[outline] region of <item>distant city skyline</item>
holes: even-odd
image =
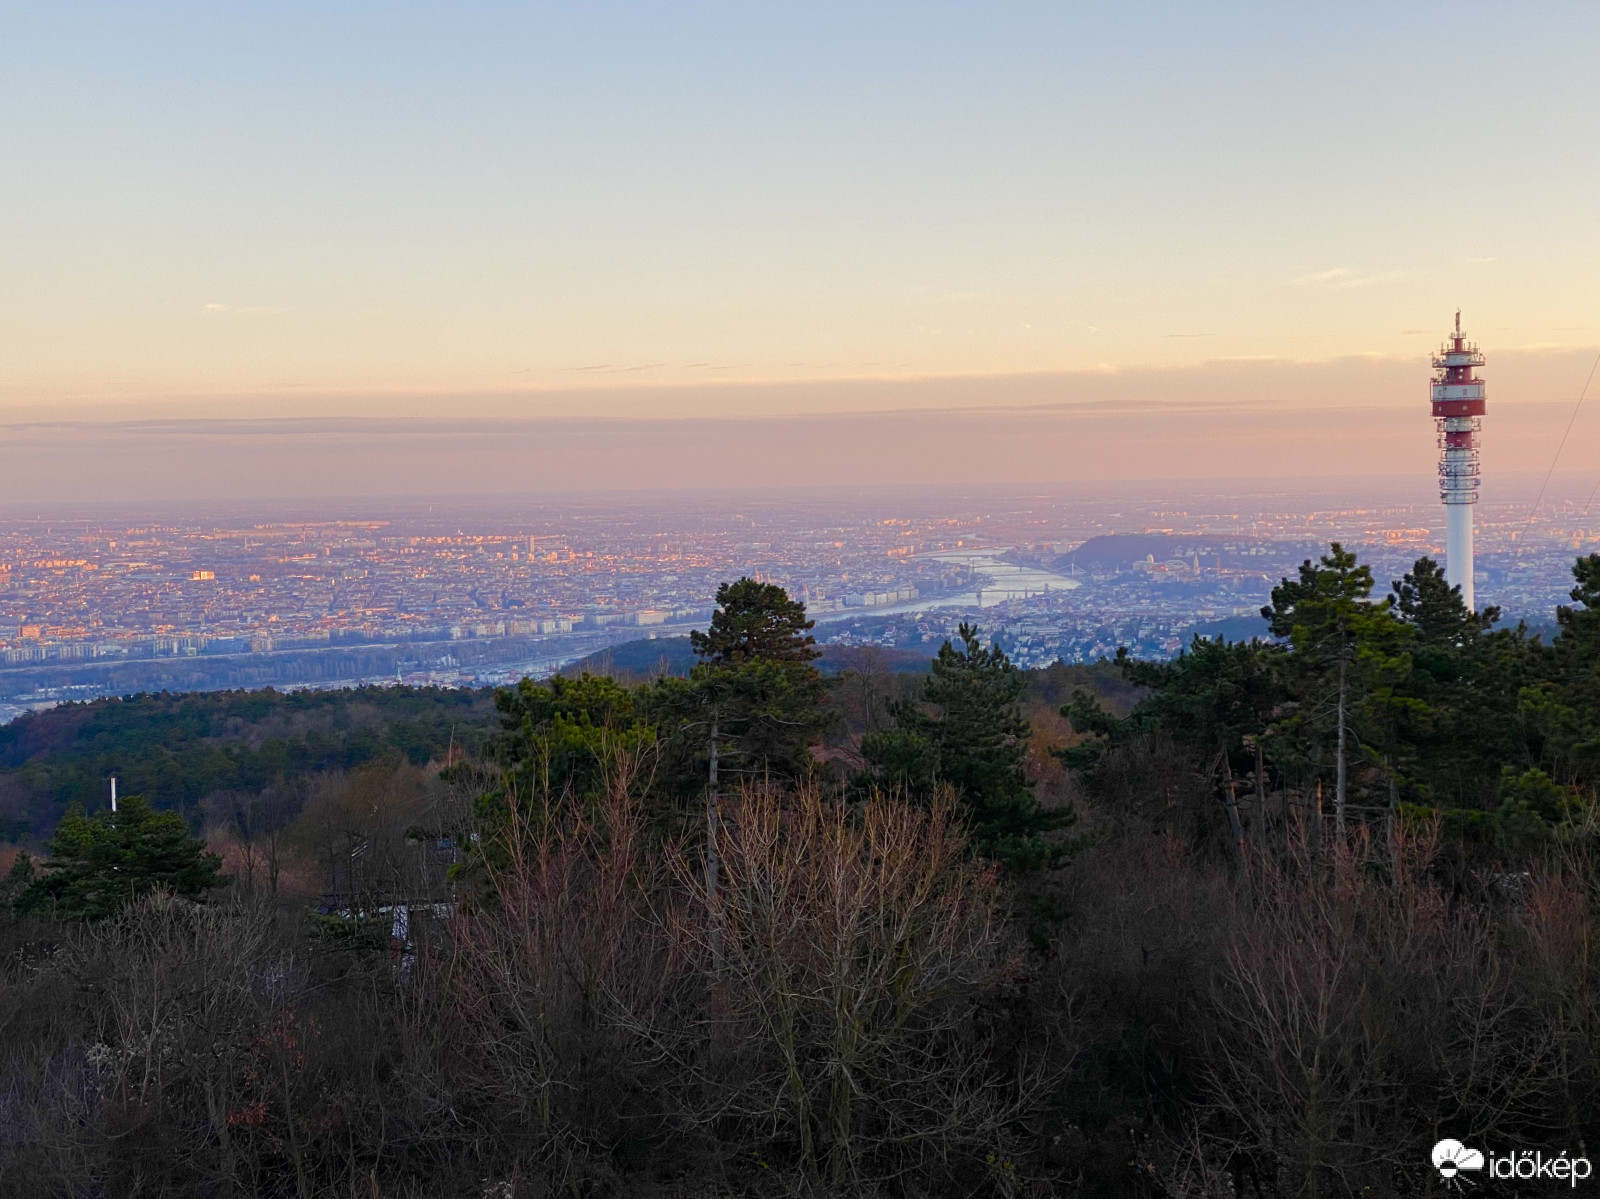
[[[117,468],[139,439],[96,457],[118,420],[322,417],[724,419],[957,408],[1013,420],[1010,408],[1103,403],[1119,407],[1116,436],[1086,443],[1099,470],[1105,445],[1151,441],[1155,475],[1171,474],[1160,417],[1128,404],[1254,404],[1416,408],[1419,462],[1430,451],[1423,364],[1457,308],[1496,364],[1490,379],[1503,469],[1538,469],[1497,427],[1518,405],[1571,403],[1600,336],[1600,224],[1594,218],[1600,87],[1587,59],[1600,37],[1600,10],[1585,5],[869,5],[227,6],[84,4],[16,9],[0,49],[1,254],[9,285],[0,296],[0,422],[99,421],[76,461],[85,476]],[[1239,432],[1226,418],[1187,433],[1200,477]],[[487,459],[436,468],[473,483]]]
[[[1431,488],[1371,479],[1330,488],[1267,486],[1230,493],[1217,486],[1103,485],[1096,488],[825,488],[410,501],[363,499],[198,506],[73,505],[23,518],[0,514],[0,719],[65,700],[140,690],[405,682],[452,685],[500,684],[630,642],[680,638],[705,623],[719,584],[747,574],[779,584],[807,605],[822,645],[927,651],[972,619],[1025,667],[1098,660],[1124,643],[1145,657],[1171,657],[1197,632],[1242,637],[1265,630],[1258,613],[1276,582],[1338,540],[1371,566],[1381,592],[1424,555],[1440,556],[1443,527]],[[1564,486],[1530,523],[1522,496],[1482,506],[1481,597],[1542,628],[1569,594],[1573,558],[1600,546],[1600,531]],[[636,644],[629,658],[649,667],[660,656]]]

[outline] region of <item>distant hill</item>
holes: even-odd
[[[196,818],[201,799],[221,790],[257,790],[275,781],[386,760],[421,764],[445,757],[452,743],[465,750],[475,749],[494,726],[492,691],[438,688],[364,687],[345,690],[284,693],[271,690],[145,694],[69,704],[18,718],[0,728],[0,841],[45,837],[72,802],[91,808],[107,803],[109,777],[117,776],[122,795],[142,794],[156,806]]]
[[[1199,538],[1165,534],[1110,534],[1091,538],[1057,560],[1058,567],[1074,566],[1084,570],[1124,567],[1153,556],[1158,562],[1185,555],[1185,548],[1199,545]]]
[[[596,652],[569,664],[561,670],[562,675],[575,676],[585,673],[611,675],[627,680],[644,680],[661,674],[686,675],[697,660],[692,651],[688,636],[679,636],[628,641]]]

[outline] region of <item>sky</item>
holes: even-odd
[[[164,437],[161,463],[192,461],[213,490],[370,486],[413,468],[409,449],[381,460],[295,449],[331,420],[387,446],[448,426],[476,442],[411,485],[481,490],[512,444],[533,446],[507,488],[552,486],[611,465],[617,485],[670,485],[699,445],[786,458],[785,472],[805,474],[804,446],[857,445],[814,467],[844,483],[900,470],[922,482],[981,435],[993,448],[959,466],[975,479],[1351,474],[1332,448],[1370,446],[1385,469],[1409,470],[1434,452],[1426,408],[1427,359],[1457,310],[1491,359],[1486,460],[1500,419],[1505,470],[1543,467],[1600,345],[1600,71],[1600,5],[1576,4],[701,3],[66,3],[0,3],[0,489],[0,502],[70,489],[60,465],[114,472]],[[1574,426],[1567,467],[1600,466],[1600,403]],[[149,486],[184,487],[163,464]]]

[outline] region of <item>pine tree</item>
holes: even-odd
[[[1523,707],[1535,709],[1541,737],[1540,756],[1549,762],[1556,776],[1565,782],[1593,784],[1600,779],[1600,554],[1591,554],[1577,560],[1571,569],[1575,583],[1569,597],[1580,607],[1560,606],[1556,611],[1559,634],[1552,645],[1549,660],[1550,683],[1536,696],[1529,696]]]
[[[716,596],[717,607],[707,632],[694,631],[690,634],[693,651],[704,660],[719,665],[735,666],[750,660],[800,664],[808,663],[820,656],[810,632],[815,623],[806,619],[804,604],[790,598],[786,591],[775,584],[761,583],[746,577],[720,586]]]
[[[653,732],[637,713],[635,692],[610,678],[584,673],[576,679],[558,675],[540,683],[524,677],[515,687],[499,689],[494,696],[502,730],[493,747],[498,762],[509,774],[508,781],[526,796],[538,791],[585,800],[602,789],[608,754],[619,748],[631,749],[652,740]]]
[[[134,898],[154,890],[167,890],[184,897],[197,897],[227,881],[220,877],[221,859],[190,833],[178,813],[155,811],[142,797],[128,796],[116,812],[102,811],[88,817],[81,809],[70,810],[47,845],[51,857],[43,865],[42,876],[24,891],[16,906],[22,911],[47,911],[65,918],[95,919],[112,915]]]
[[[1429,557],[1418,560],[1402,579],[1393,583],[1393,608],[1397,617],[1415,629],[1418,648],[1433,650],[1465,650],[1480,630],[1486,630],[1499,620],[1500,608],[1489,606],[1478,613],[1468,612],[1459,586],[1448,583],[1443,567]]]
[[[1140,717],[1152,726],[1163,729],[1180,744],[1188,744],[1198,761],[1210,764],[1202,773],[1215,778],[1232,840],[1238,853],[1244,853],[1245,833],[1237,792],[1235,766],[1256,774],[1256,824],[1264,823],[1262,766],[1258,749],[1285,697],[1280,677],[1281,651],[1259,642],[1233,642],[1196,636],[1187,650],[1171,663],[1138,662],[1119,652],[1118,660],[1128,681],[1152,689],[1149,698],[1140,705]]]
[[[1491,806],[1500,787],[1500,764],[1518,753],[1518,722],[1508,716],[1517,711],[1519,690],[1536,675],[1538,654],[1522,628],[1492,631],[1500,610],[1490,606],[1477,613],[1467,611],[1459,587],[1450,585],[1440,564],[1425,556],[1393,587],[1393,613],[1409,632],[1411,668],[1406,679],[1393,689],[1396,703],[1388,713],[1390,758],[1396,774],[1404,776],[1404,787],[1395,786],[1396,799],[1461,807]]]
[[[745,578],[720,586],[708,632],[691,632],[693,651],[702,658],[686,679],[664,677],[639,693],[640,710],[656,724],[665,743],[667,786],[690,792],[704,787],[713,755],[716,759],[719,785],[739,777],[797,781],[810,775],[815,765],[810,750],[831,722],[832,714],[826,706],[827,684],[812,662],[819,656],[803,606],[779,586]]]
[[[826,685],[812,662],[819,656],[803,604],[778,586],[745,578],[719,586],[708,632],[692,631],[690,644],[701,659],[687,679],[663,678],[641,693],[641,705],[657,724],[667,756],[666,785],[683,796],[700,790],[704,801],[704,874],[711,910],[713,955],[720,955],[720,865],[717,851],[723,789],[731,779],[797,781],[810,775],[816,764],[809,750],[830,723],[832,713],[825,707]]]
[[[926,795],[936,784],[947,784],[957,795],[977,849],[1016,873],[1055,864],[1064,852],[1045,835],[1070,823],[1073,815],[1065,809],[1041,809],[1024,766],[1031,729],[1018,704],[1026,681],[997,643],[984,648],[974,627],[962,623],[958,631],[960,648],[946,640],[934,661],[919,699],[894,707],[894,728],[863,738],[862,753],[873,769],[872,782]]]
[[[1357,745],[1353,744],[1358,705],[1366,700],[1373,675],[1408,669],[1398,658],[1407,630],[1392,616],[1390,600],[1371,601],[1374,582],[1371,570],[1335,541],[1317,563],[1305,560],[1295,581],[1286,579],[1271,593],[1272,603],[1261,610],[1273,634],[1293,648],[1289,661],[1301,702],[1297,715],[1282,727],[1311,741],[1319,751],[1321,730],[1331,725],[1335,765],[1335,826],[1339,838],[1346,836],[1350,770]]]

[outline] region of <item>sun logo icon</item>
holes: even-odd
[[[1467,1147],[1457,1140],[1446,1138],[1436,1143],[1431,1152],[1431,1162],[1447,1182],[1457,1182],[1459,1174],[1481,1170],[1485,1164],[1485,1158],[1481,1151]]]

